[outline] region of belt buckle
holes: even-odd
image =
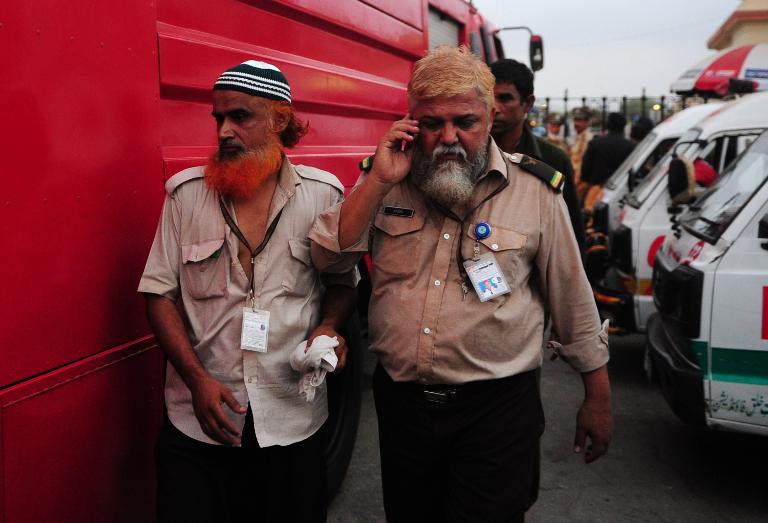
[[[447,404],[455,400],[457,391],[454,389],[450,389],[442,391],[429,390],[425,389],[422,392],[425,400],[431,403],[442,404]]]

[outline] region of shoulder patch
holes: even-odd
[[[511,162],[518,165],[523,170],[535,176],[541,180],[553,190],[558,193],[562,191],[565,179],[562,173],[545,163],[520,153],[503,153]]]
[[[168,195],[171,195],[178,187],[187,182],[194,179],[203,178],[204,174],[202,165],[186,169],[175,174],[168,179],[165,184],[165,189]]]
[[[325,183],[334,187],[343,193],[345,189],[344,185],[339,181],[337,177],[330,173],[313,167],[302,165],[294,165],[295,170],[300,177]]]
[[[359,167],[360,171],[369,172],[372,168],[375,155],[372,155],[365,158],[359,162]]]

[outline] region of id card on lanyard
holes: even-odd
[[[254,270],[256,257],[263,251],[273,234],[282,214],[282,209],[269,226],[260,245],[253,249],[226,208],[224,202],[220,198],[220,208],[225,220],[236,237],[243,243],[250,253],[250,286],[247,298],[248,305],[244,306],[242,312],[241,349],[263,353],[267,352],[268,342],[270,311],[255,309],[255,293]]]

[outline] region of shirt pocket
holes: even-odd
[[[472,246],[475,240],[480,244],[480,254],[493,253],[510,286],[514,286],[515,282],[520,280],[522,259],[527,240],[527,235],[514,230],[491,225],[491,233],[488,237],[481,239],[476,239],[474,233],[476,224],[470,224],[466,233],[473,241]],[[470,259],[473,255],[473,246],[468,253],[464,251],[465,259]]]
[[[224,244],[224,238],[217,239],[181,245],[182,264],[181,273],[182,283],[189,295],[195,299],[205,299],[224,296],[226,292],[227,282],[227,264],[222,252]]]
[[[313,289],[316,278],[316,273],[311,261],[310,243],[309,239],[293,238],[288,240],[290,256],[285,267],[285,275],[281,283],[286,295],[306,296],[310,294]]]
[[[379,213],[376,217],[374,223],[377,233],[375,234],[372,252],[372,259],[375,269],[387,275],[394,276],[408,276],[416,273],[421,243],[421,236],[420,232],[424,224],[424,217],[417,214],[409,218]]]

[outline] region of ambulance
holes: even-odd
[[[646,353],[646,368],[659,384],[665,398],[673,410],[682,420],[693,423],[704,423],[711,428],[768,435],[768,131],[765,131],[721,176],[720,180],[695,202],[679,220],[679,229],[667,236],[656,257],[653,273],[653,298],[659,311],[651,316],[648,322]]]
[[[677,141],[664,160],[635,187],[627,198],[626,204],[617,217],[617,223],[611,238],[611,265],[606,274],[593,288],[601,315],[612,320],[612,332],[619,334],[645,330],[649,316],[656,311],[652,296],[652,272],[655,256],[672,224],[670,212],[671,199],[667,192],[667,175],[670,161],[677,156],[686,158],[703,172],[722,173],[768,126],[768,93],[754,93],[721,106],[688,131]]]
[[[612,232],[611,224],[615,223],[629,191],[641,181],[654,168],[683,133],[721,106],[723,102],[714,101],[690,107],[674,114],[659,124],[634,148],[632,152],[607,181],[603,189],[602,196],[592,209],[591,224],[587,231],[587,245],[585,265],[590,279],[594,281],[604,276],[609,260],[610,236]]]

